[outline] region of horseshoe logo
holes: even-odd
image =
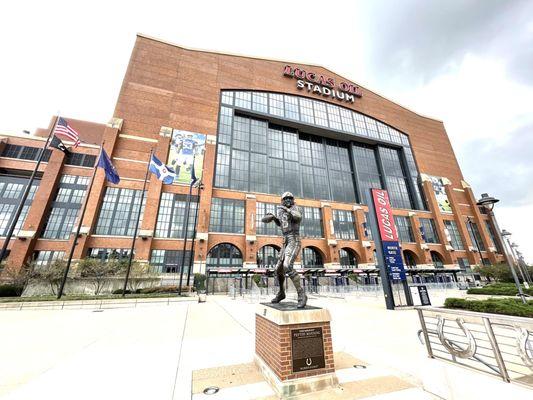
[[[533,359],[528,353],[528,341],[530,333],[527,329],[518,326],[514,326],[515,331],[517,335],[516,340],[518,352],[520,357],[526,366],[533,370]],[[533,349],[531,348],[531,344],[529,344],[529,350],[533,355]]]
[[[312,359],[310,358],[306,358],[306,364],[307,366],[311,366],[312,362]]]
[[[438,319],[437,326],[437,334],[440,341],[445,348],[453,355],[457,357],[466,359],[472,357],[476,353],[477,347],[474,336],[472,334],[464,325],[464,320],[460,318],[456,318],[456,323],[465,335],[468,341],[468,346],[464,349],[460,347],[460,346],[445,338],[444,334],[444,330],[445,320],[440,314],[437,318]]]

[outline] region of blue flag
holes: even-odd
[[[108,155],[103,148],[100,156],[97,166],[103,168],[105,172],[106,178],[108,181],[114,184],[118,184],[120,182],[120,178]]]
[[[149,167],[150,172],[156,175],[157,179],[162,181],[166,184],[172,184],[176,176],[174,169],[164,164],[154,155],[152,154]]]

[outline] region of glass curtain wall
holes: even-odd
[[[352,203],[358,201],[365,204],[368,188],[384,188],[389,190],[393,208],[424,209],[418,182],[418,174],[407,136],[380,122],[356,112],[324,102],[292,96],[271,93],[223,91],[220,113],[215,174],[215,186],[243,191],[276,194],[289,190],[299,197]],[[335,140],[306,133],[305,126],[314,126],[350,134],[353,138],[364,137],[372,139],[373,145]],[[296,121],[302,125],[297,129],[269,121],[269,116],[282,121]]]

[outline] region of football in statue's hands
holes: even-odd
[[[273,214],[269,213],[262,218],[262,222],[265,223],[269,223],[273,221],[275,217]]]

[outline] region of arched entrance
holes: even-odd
[[[340,264],[342,268],[357,268],[358,266],[358,258],[357,254],[353,249],[347,248],[341,248],[339,251],[339,258]]]
[[[237,247],[229,243],[222,243],[213,247],[209,252],[207,256],[206,263],[206,268],[231,267],[242,267],[243,263],[242,253]]]
[[[257,253],[257,266],[260,268],[274,268],[278,262],[279,256],[279,251],[280,251],[278,247],[273,245],[264,245]]]
[[[407,268],[415,268],[417,264],[417,259],[416,255],[413,251],[409,250],[404,250],[403,253],[404,261]]]
[[[314,247],[306,247],[302,249],[302,268],[324,268],[323,262],[323,258],[319,250]]]
[[[435,268],[443,268],[444,266],[443,258],[442,257],[439,253],[435,251],[431,251],[430,253],[433,264]]]

